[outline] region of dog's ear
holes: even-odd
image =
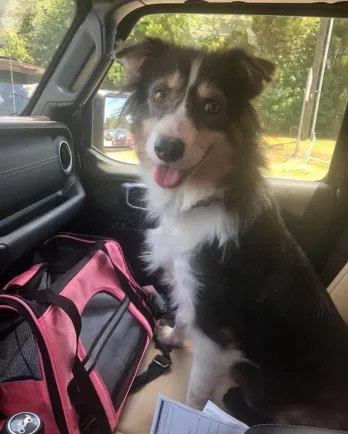
[[[273,81],[275,77],[276,69],[275,64],[268,60],[256,57],[248,54],[244,52],[241,58],[241,63],[246,72],[248,76],[248,95],[249,99],[252,99],[259,95],[265,89],[265,85]]]
[[[140,76],[144,65],[165,53],[169,49],[169,45],[159,39],[153,38],[147,38],[136,44],[129,45],[123,41],[118,41],[115,54],[117,59],[119,59],[125,68],[128,75],[132,78],[136,78]]]

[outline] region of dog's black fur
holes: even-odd
[[[197,277],[204,288],[200,293],[197,306],[197,321],[199,326],[209,337],[223,346],[228,344],[232,335],[249,362],[233,366],[233,376],[243,391],[246,401],[263,416],[276,422],[297,423],[348,430],[348,338],[347,327],[338,313],[331,299],[302,252],[284,226],[275,208],[261,213],[246,232],[241,236],[239,246],[231,242],[225,259],[221,261],[217,244],[206,245],[198,251],[192,269],[198,270]]]

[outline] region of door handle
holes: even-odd
[[[147,189],[145,185],[140,183],[124,183],[123,182],[122,187],[125,191],[126,203],[130,208],[144,210],[146,209],[145,199],[141,199],[145,196]]]

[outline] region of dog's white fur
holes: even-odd
[[[164,279],[172,291],[172,304],[177,309],[176,320],[177,326],[173,329],[167,328],[158,330],[158,337],[165,345],[180,346],[186,334],[193,344],[194,356],[187,397],[187,402],[191,407],[201,409],[210,397],[221,377],[227,377],[229,371],[235,363],[244,359],[243,355],[235,346],[224,350],[202,333],[195,325],[195,304],[198,294],[201,289],[195,277],[198,270],[191,270],[190,259],[204,242],[212,242],[217,239],[221,247],[231,240],[238,244],[238,235],[251,223],[262,207],[271,205],[266,183],[260,183],[247,219],[241,222],[238,215],[227,211],[218,201],[202,207],[194,208],[195,204],[212,196],[216,198],[223,197],[223,191],[208,183],[203,186],[183,183],[173,189],[160,187],[154,182],[152,173],[146,168],[140,166],[141,176],[148,189],[147,203],[149,216],[159,221],[158,227],[148,231],[146,237],[147,251],[144,256],[150,272],[164,270]],[[170,124],[165,118],[156,125],[146,144],[147,155],[157,163],[153,155],[153,147],[158,135],[170,133],[176,133],[172,130],[178,121],[184,122],[180,108],[178,113],[172,115]],[[185,153],[182,160],[190,159],[190,147]],[[179,161],[182,167],[186,167],[185,161]]]
[[[150,174],[144,173],[144,179],[149,189],[149,212],[159,218],[159,226],[155,229],[148,231],[146,240],[148,249],[146,260],[151,271],[164,270],[165,276],[165,282],[172,288],[172,304],[177,308],[176,327],[172,329],[167,327],[158,329],[157,337],[165,344],[173,346],[180,346],[185,336],[189,338],[193,345],[194,356],[187,397],[187,402],[191,407],[201,409],[210,397],[221,377],[227,376],[229,368],[235,363],[243,358],[242,354],[235,348],[222,349],[195,327],[195,303],[200,287],[191,269],[190,262],[190,257],[203,242],[217,238],[222,246],[228,239],[236,238],[238,230],[238,221],[231,218],[220,204],[214,203],[206,207],[181,211],[186,195],[190,196],[189,202],[196,203],[203,198],[200,189],[188,191],[184,184],[176,189],[162,189],[154,184]],[[176,213],[173,208],[177,204]]]
[[[224,350],[205,335],[195,324],[195,305],[198,293],[201,289],[199,284],[191,267],[190,259],[195,252],[205,242],[212,242],[217,239],[221,247],[231,239],[238,244],[238,235],[241,231],[239,216],[227,212],[222,204],[215,202],[203,207],[192,208],[195,204],[212,196],[219,198],[224,193],[212,185],[188,185],[184,182],[173,189],[162,188],[155,183],[151,171],[140,166],[142,179],[148,188],[148,195],[147,199],[149,216],[159,220],[158,228],[148,231],[146,239],[147,251],[144,257],[151,272],[163,270],[165,283],[169,285],[172,291],[172,304],[177,310],[175,328],[160,328],[157,332],[157,337],[162,343],[172,346],[180,346],[186,335],[192,342],[194,355],[187,396],[187,404],[194,408],[201,409],[210,397],[222,377],[227,378],[229,371],[235,363],[244,359],[243,355],[234,345]],[[171,166],[185,170],[198,164],[215,141],[222,138],[213,133],[206,132],[205,148],[203,148],[197,131],[191,121],[187,116],[185,99],[175,112],[158,120],[150,118],[143,123],[144,132],[148,138],[146,145],[146,152],[154,164],[161,164],[153,150],[157,139],[161,135],[167,135],[185,139],[185,155]],[[190,83],[196,80],[199,68],[199,61],[191,66]],[[255,198],[255,210],[251,214],[251,219],[254,217],[260,202]],[[265,193],[260,192],[259,198]]]

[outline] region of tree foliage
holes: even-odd
[[[251,53],[275,61],[278,67],[278,73],[274,85],[262,95],[256,103],[259,109],[264,127],[272,132],[293,135],[298,127],[308,70],[312,66],[317,41],[320,18],[230,15],[159,14],[144,17],[138,22],[129,36],[129,40],[134,42],[145,36],[155,36],[174,43],[205,47],[213,50],[238,46],[243,47]],[[2,31],[2,40],[6,42],[0,49],[0,55],[11,55],[21,61],[30,62],[42,67],[46,67],[71,23],[74,12],[74,0],[7,0],[13,2],[19,10],[20,22],[15,28]],[[323,137],[336,137],[347,101],[348,93],[346,81],[348,74],[348,28],[346,19],[335,19],[328,60],[322,92],[317,125],[317,133]],[[115,61],[103,83],[103,89],[117,89],[124,79],[122,67]]]
[[[35,62],[29,51],[26,42],[18,33],[18,32],[11,29],[3,29],[0,33],[1,38],[5,43],[0,49],[0,56],[5,56],[10,58],[17,59],[23,62],[29,62],[27,63]]]
[[[0,49],[0,55],[11,56],[21,61],[33,63],[38,66],[42,67],[46,67],[51,60],[54,54],[71,24],[75,13],[75,4],[74,0],[38,0],[18,1],[8,0],[9,13],[12,24],[2,30],[0,35],[5,44]]]
[[[308,71],[313,63],[320,22],[320,18],[301,17],[214,15],[164,14],[143,17],[136,25],[129,37],[130,42],[138,41],[144,36],[159,37],[170,42],[205,47],[209,49],[225,49],[237,46],[242,47],[252,54],[273,60],[277,65],[277,77],[274,84],[259,99],[256,104],[259,108],[263,125],[268,131],[289,135],[296,134],[301,112]],[[323,137],[336,137],[347,101],[348,93],[345,81],[348,70],[348,28],[346,19],[335,19],[321,98],[317,124],[317,133]],[[107,86],[118,87],[122,81],[122,68],[116,61],[107,78]],[[115,79],[110,82],[111,76]]]

